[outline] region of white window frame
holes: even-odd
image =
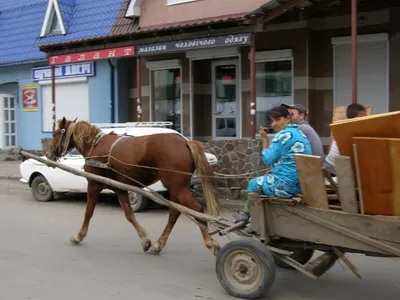
[[[287,61],[287,60],[291,61],[291,65],[292,87],[292,105],[294,102],[294,59],[293,50],[291,49],[283,49],[281,50],[261,51],[255,52],[255,64],[260,63],[270,62],[283,61]],[[256,138],[260,138],[261,139],[258,128],[256,128]],[[267,135],[272,138],[276,135],[274,134],[269,134]],[[255,95],[257,99],[257,96],[256,92],[255,90]],[[256,114],[257,112],[257,104],[256,106]],[[250,52],[249,54],[249,61],[250,59]],[[257,100],[256,98],[255,101]]]
[[[152,107],[153,103],[152,75],[152,71],[166,70],[173,69],[180,69],[181,85],[180,93],[181,105],[180,103],[181,115],[180,119],[181,127],[181,133],[183,136],[183,126],[184,128],[183,119],[183,85],[184,83],[183,80],[181,59],[174,59],[172,60],[151,61],[146,63],[146,67],[149,71],[149,106],[150,114],[149,112],[150,121],[153,121],[153,111]]]
[[[45,16],[40,35],[40,37],[43,37],[51,33],[51,32],[48,31],[50,30],[53,19],[53,18],[57,18],[60,25],[61,33],[59,34],[66,34],[66,32],[64,24],[59,6],[57,0],[49,0]]]
[[[242,93],[243,95],[242,78],[242,58],[241,53],[237,47],[228,47],[226,48],[206,49],[190,50],[185,53],[187,58],[189,59],[190,93],[190,139],[194,139],[193,132],[193,117],[194,113],[193,109],[194,105],[193,103],[194,99],[193,92],[194,91],[193,84],[193,69],[192,62],[196,60],[202,60],[225,59],[233,60],[237,59],[239,61],[238,76],[240,76],[240,80],[238,81],[240,102],[241,102],[238,118],[239,118],[239,123],[237,124],[239,129],[239,135],[236,139],[242,139],[243,135],[243,111],[242,106],[243,100]],[[211,141],[212,139],[212,132],[211,134]]]
[[[167,4],[165,5],[169,6],[181,4],[191,2],[200,1],[198,0],[166,0]]]
[[[55,79],[55,89],[57,89],[57,85],[67,84],[74,83],[88,83],[88,79],[87,75],[82,77],[75,78]],[[44,102],[43,91],[41,88],[41,98],[42,104],[41,102],[42,108],[41,114],[42,116],[42,120],[41,125],[43,134],[44,133],[48,133],[53,131],[51,130],[49,131],[44,129],[44,121],[45,117],[43,108],[45,107]],[[42,80],[37,83],[41,86],[46,86],[51,85],[52,81],[50,80]],[[53,105],[52,103],[52,99],[50,99],[50,108],[52,109]],[[55,105],[57,105],[57,97],[55,100]]]
[[[234,58],[227,60],[217,60],[211,62],[212,72],[211,82],[212,88],[212,95],[211,93],[212,98],[211,105],[212,124],[212,128],[211,134],[212,140],[233,140],[242,138],[242,125],[243,121],[242,116],[242,87],[241,85],[242,79],[241,60],[238,58]],[[235,63],[236,69],[236,76],[237,80],[236,89],[237,97],[236,104],[237,108],[236,119],[236,133],[237,133],[235,138],[229,137],[216,137],[216,117],[214,113],[214,103],[216,94],[215,83],[215,68],[218,66],[230,65]]]
[[[0,101],[1,99],[0,107],[2,116],[0,120],[3,124],[0,124],[0,135],[1,133],[0,142],[0,149],[10,149],[18,145],[18,117],[17,115],[18,111],[18,107],[17,96],[12,94],[0,94]],[[14,98],[15,104],[14,102],[14,107],[13,109],[7,108],[10,110],[14,110],[14,114],[15,120],[14,119],[15,127],[15,133],[13,134],[9,133],[8,135],[14,135],[15,137],[15,146],[4,146],[5,144],[5,138],[6,134],[4,132],[4,127],[6,123],[4,119],[4,109],[5,111],[3,97],[12,98]]]

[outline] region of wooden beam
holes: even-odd
[[[274,9],[270,12],[265,15],[263,19],[263,23],[268,22],[280,16],[285,13],[289,10],[296,7],[306,1],[304,0],[292,0],[283,4],[282,4]]]
[[[315,14],[319,12],[323,9],[329,6],[333,5],[337,5],[341,3],[343,1],[337,0],[322,0],[314,4],[309,8],[304,9],[300,14],[300,19],[303,20],[304,20]]]

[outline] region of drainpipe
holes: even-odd
[[[255,139],[256,133],[256,105],[255,84],[255,36],[254,32],[251,36],[250,60],[250,135],[251,139]]]
[[[136,59],[136,88],[137,92],[136,109],[136,120],[137,122],[141,122],[142,120],[142,108],[141,101],[142,93],[141,74],[141,59],[142,58],[138,57]]]
[[[114,94],[115,88],[114,75],[114,71],[115,65],[114,67],[109,59],[108,62],[110,66],[110,81],[111,85],[110,92],[111,93],[110,97],[111,101],[110,100],[111,114],[111,123],[115,123],[115,92]]]
[[[352,16],[352,103],[357,103],[357,85],[358,87],[357,80],[357,0],[352,0],[352,10],[351,8]]]
[[[56,123],[55,98],[55,67],[53,64],[51,67],[51,80],[52,98],[52,120],[53,132],[55,132],[56,127]]]

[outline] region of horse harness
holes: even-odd
[[[107,156],[107,163],[103,163],[99,161],[94,160],[90,158],[90,155],[96,145],[100,142],[103,137],[107,135],[103,132],[101,132],[96,135],[94,139],[90,150],[86,159],[85,157],[85,165],[101,168],[109,170],[112,170],[110,161],[113,148],[117,145],[118,142],[124,138],[129,137],[125,135],[121,136],[116,140],[114,142],[111,146],[110,150]]]

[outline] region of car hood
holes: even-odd
[[[23,162],[21,163],[24,164],[28,164],[41,165],[45,165],[45,164],[34,159],[30,158],[31,159],[26,160]],[[40,158],[47,160],[47,157],[45,156],[41,156]]]

